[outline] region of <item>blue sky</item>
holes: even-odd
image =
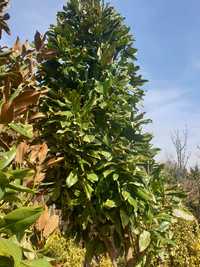
[[[200,7],[200,1],[198,0],[134,0],[112,0],[110,1],[126,19],[127,24],[130,26],[136,40],[135,45],[138,49],[138,63],[144,76],[150,82],[144,87],[147,92],[144,102],[144,108],[147,112],[147,116],[153,119],[153,124],[147,128],[154,134],[154,144],[162,149],[160,156],[161,159],[171,158],[174,153],[170,138],[171,133],[176,129],[183,129],[186,125],[188,129],[188,147],[192,154],[190,162],[193,164],[197,161],[200,154],[197,149],[197,145],[200,144],[200,106],[199,102],[200,96],[200,19],[199,13]],[[4,36],[1,43],[11,45],[18,34],[23,40],[27,39],[32,40],[36,29],[43,33],[48,28],[49,24],[54,23],[56,19],[56,11],[61,9],[66,0],[11,0],[11,7],[10,11],[11,17],[10,24],[13,36],[11,37]]]

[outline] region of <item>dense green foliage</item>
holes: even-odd
[[[115,267],[116,258],[121,255],[125,256],[127,266],[147,262],[152,250],[156,253],[162,248],[162,244],[168,242],[168,227],[171,221],[173,205],[178,205],[179,201],[172,191],[166,191],[160,165],[155,162],[154,158],[156,151],[151,145],[151,135],[143,131],[144,124],[149,122],[139,110],[144,92],[141,88],[144,81],[138,73],[139,67],[135,64],[136,58],[136,50],[133,46],[133,38],[129,32],[129,28],[124,25],[123,19],[113,8],[99,0],[71,0],[57,16],[57,24],[48,31],[48,47],[55,50],[57,55],[54,59],[48,60],[42,65],[41,74],[38,78],[41,84],[50,87],[46,100],[41,104],[41,110],[47,115],[41,124],[42,137],[47,141],[51,156],[62,158],[62,162],[48,172],[48,179],[53,185],[48,189],[50,198],[48,203],[55,202],[62,211],[63,219],[69,232],[75,235],[78,240],[82,240],[86,248],[86,262],[88,266],[94,256],[108,252]]]
[[[184,266],[185,262],[198,266],[199,262],[199,232],[194,222],[194,216],[182,208],[180,198],[183,194],[170,184],[170,172],[162,169],[161,165],[157,164],[154,157],[158,151],[151,146],[151,135],[144,132],[143,127],[148,121],[140,110],[144,94],[142,86],[145,81],[138,73],[139,68],[136,64],[136,51],[133,38],[120,15],[111,7],[100,0],[70,0],[57,17],[57,24],[51,27],[47,34],[48,40],[37,32],[32,45],[27,42],[21,46],[19,38],[11,49],[0,48],[0,238],[0,267],[47,267],[51,264],[56,267],[83,266],[102,267],[114,266],[123,267],[144,266],[164,264],[168,266]],[[6,20],[10,17],[5,12],[8,0],[0,0],[0,38],[3,31],[10,33]],[[190,173],[198,185],[197,170]],[[186,224],[174,218],[182,218],[192,222]],[[166,177],[170,186],[165,184]],[[189,241],[185,236],[188,231]]]

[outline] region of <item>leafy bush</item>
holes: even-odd
[[[83,265],[84,260],[85,256],[85,249],[83,248],[79,245],[73,240],[68,237],[64,236],[57,232],[50,236],[48,240],[47,241],[45,248],[46,252],[46,255],[52,257],[50,258],[55,258],[58,265],[64,267],[71,267],[75,266],[78,267],[82,267]],[[108,258],[102,257],[101,258],[98,264],[94,262],[92,266],[93,267],[112,267],[112,263],[111,262]]]
[[[46,152],[42,151],[35,151],[35,147],[46,147],[42,144],[39,144],[37,132],[35,132],[33,123],[38,117],[38,111],[37,106],[39,98],[42,94],[42,90],[37,87],[37,83],[35,77],[35,71],[34,67],[37,61],[36,58],[42,54],[42,50],[35,51],[27,42],[22,46],[18,38],[12,49],[6,49],[0,48],[0,93],[1,97],[0,108],[0,203],[0,266],[7,267],[23,267],[27,266],[34,267],[49,267],[50,265],[44,257],[34,251],[33,245],[30,241],[31,236],[27,231],[36,221],[41,215],[43,208],[34,204],[33,197],[36,193],[36,189],[38,189],[38,184],[39,178],[44,170],[42,164],[46,157]],[[9,16],[3,13],[8,1],[1,1],[0,6],[0,37],[3,30],[9,33],[9,28],[5,21]],[[40,153],[40,162],[34,161]],[[38,39],[38,32],[36,38],[36,44]]]
[[[154,157],[158,151],[151,146],[151,135],[143,132],[143,125],[149,122],[139,110],[144,92],[141,88],[144,82],[141,76],[137,74],[139,68],[136,64],[136,50],[133,46],[133,39],[124,23],[123,18],[110,6],[99,0],[70,0],[57,17],[57,24],[48,31],[48,47],[56,51],[56,58],[45,61],[42,65],[42,75],[37,75],[41,86],[45,85],[49,87],[48,95],[41,104],[41,110],[46,116],[41,122],[41,129],[43,137],[47,142],[51,156],[63,159],[56,167],[49,169],[48,180],[52,185],[45,188],[49,193],[49,203],[56,203],[57,207],[62,209],[62,215],[69,233],[84,243],[86,250],[85,264],[89,265],[93,258],[105,253],[109,255],[115,267],[118,256],[125,256],[125,265],[133,266],[146,261],[147,248],[158,248],[168,237],[167,228],[162,226],[171,223],[173,207],[179,205],[178,197],[166,191],[160,165],[156,164]]]
[[[170,247],[166,247],[165,253],[160,255],[161,256],[156,255],[152,261],[151,265],[152,267],[157,266],[164,266],[168,267],[175,266],[185,267],[190,266],[200,266],[200,231],[198,223],[195,221],[191,222],[179,219],[173,224],[169,230],[171,233],[171,239],[174,241],[174,245]]]

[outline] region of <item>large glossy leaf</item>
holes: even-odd
[[[17,169],[15,170],[10,170],[7,172],[9,176],[14,177],[12,178],[17,179],[24,180],[24,179],[32,177],[34,175],[34,171],[30,169]]]
[[[43,210],[43,208],[39,207],[25,207],[23,208],[19,208],[9,213],[5,216],[4,217],[5,225],[1,226],[0,231],[0,232],[8,230],[12,231],[15,234],[17,234],[25,231],[25,229],[34,223],[38,219],[41,214]]]
[[[94,190],[88,182],[84,181],[83,184],[83,188],[88,199],[90,200],[92,195],[92,193]]]

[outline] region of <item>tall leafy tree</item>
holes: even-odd
[[[119,255],[125,255],[126,266],[134,266],[140,263],[144,264],[148,262],[147,256],[153,246],[155,252],[166,239],[166,231],[171,219],[172,204],[166,198],[162,175],[160,173],[161,167],[155,162],[154,157],[157,152],[151,145],[152,136],[143,130],[144,124],[148,123],[140,109],[144,92],[142,87],[144,80],[138,73],[139,68],[136,63],[136,50],[133,45],[134,41],[129,29],[124,23],[124,19],[109,5],[100,0],[70,0],[60,13],[58,12],[56,25],[52,25],[48,33],[48,45],[50,49],[56,50],[57,56],[53,59],[47,60],[42,67],[42,74],[39,78],[40,83],[49,87],[48,95],[41,105],[41,109],[46,115],[40,126],[51,153],[57,160],[58,164],[48,172],[50,200],[54,202],[63,210],[63,219],[66,223],[68,231],[84,242],[87,251],[86,255],[85,266],[89,266],[93,257],[108,252],[114,266],[117,266],[117,259]]]

